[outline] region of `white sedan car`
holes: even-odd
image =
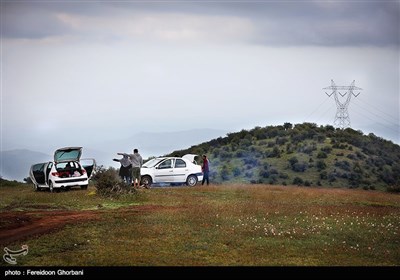
[[[188,154],[181,157],[160,157],[152,159],[143,164],[141,168],[141,184],[147,187],[149,187],[153,184],[167,183],[172,184],[185,184],[188,186],[194,186],[203,179],[203,175],[202,171],[201,166],[196,163],[195,158],[197,155],[192,154]]]
[[[95,166],[95,159],[80,159],[82,151],[82,147],[67,147],[56,150],[54,154],[54,161],[45,162],[32,165],[29,173],[35,189],[37,191],[41,189],[49,189],[52,193],[54,190],[67,189],[76,186],[85,189],[87,188]]]

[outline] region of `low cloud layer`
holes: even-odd
[[[55,36],[74,36],[107,40],[129,40],[170,41],[219,42],[225,39],[228,43],[237,42],[287,46],[310,45],[333,46],[397,46],[399,42],[399,3],[395,1],[292,1],[238,2],[222,1],[201,3],[188,1],[172,2],[166,1],[145,3],[141,2],[96,2],[75,2],[55,1],[49,2],[2,2],[3,36],[7,38],[34,39],[44,39]]]
[[[1,149],[30,148],[45,152],[61,145],[89,145],[94,142],[126,138],[142,131],[153,132],[164,132],[208,128],[234,132],[259,126],[307,122],[332,125],[337,107],[333,99],[328,97],[321,88],[329,86],[332,78],[337,85],[349,85],[354,80],[363,91],[349,106],[352,128],[374,133],[400,143],[399,60],[400,6],[398,1],[190,1],[33,1],[0,1],[2,34],[1,118]]]

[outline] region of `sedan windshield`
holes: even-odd
[[[142,167],[149,168],[153,167],[163,159],[161,158],[156,158],[152,159],[143,164]]]

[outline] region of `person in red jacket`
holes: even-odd
[[[202,184],[203,186],[206,181],[207,185],[209,185],[209,163],[208,159],[206,155],[203,155],[203,163],[202,167],[203,177]]]

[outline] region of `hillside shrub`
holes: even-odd
[[[356,150],[356,154],[358,158],[362,160],[366,158],[361,152],[357,151]]]
[[[265,178],[263,179],[269,178],[270,174],[269,170],[265,169],[263,169],[259,171],[259,177],[261,178]]]
[[[270,140],[267,144],[267,148],[268,146],[270,148],[275,146],[275,142],[271,141]]]
[[[332,149],[332,147],[330,146],[325,146],[321,148],[321,151],[325,152],[327,154],[331,153]]]
[[[269,179],[269,184],[276,184],[278,180],[278,175],[276,174],[272,174]]]
[[[325,152],[321,151],[319,153],[318,151],[317,158],[327,158],[327,154]]]
[[[118,174],[118,172],[115,168],[111,167],[105,169],[102,165],[97,169],[93,178],[93,182],[97,190],[97,193],[102,196],[113,197],[117,197],[122,194],[132,193],[136,191],[123,181]]]
[[[292,144],[291,143],[287,143],[286,146],[286,153],[289,154],[290,154],[294,152],[294,148]]]
[[[318,171],[320,171],[326,169],[327,165],[326,164],[323,160],[318,160],[316,163],[316,167]]]
[[[290,165],[292,168],[294,164],[298,163],[298,159],[296,157],[292,157],[288,160]]]
[[[296,185],[300,186],[303,185],[304,182],[302,178],[298,177],[295,177],[293,181],[293,184]]]
[[[352,154],[348,154],[347,157],[348,158],[354,160],[356,159],[356,155]]]
[[[314,143],[313,143],[309,145],[300,146],[297,151],[303,153],[311,155],[313,151],[317,150],[316,144]]]
[[[232,171],[234,176],[236,176],[234,177],[240,176],[241,172],[241,169],[237,166],[235,166]]]
[[[400,185],[391,185],[393,186],[388,186],[386,190],[388,191],[386,192],[395,193],[400,193]]]
[[[277,137],[275,143],[278,145],[283,145],[289,140],[285,137]]]
[[[331,172],[331,173],[327,175],[328,182],[332,182],[336,181],[336,176],[338,175],[334,172]]]
[[[220,175],[221,179],[225,181],[229,180],[230,172],[227,166],[225,165],[223,165],[221,170],[220,171]]]
[[[268,153],[267,157],[274,158],[280,158],[281,154],[280,149],[276,146]]]
[[[350,171],[350,164],[349,162],[344,160],[345,161],[339,161],[335,162],[335,166],[340,168],[346,171]]]
[[[248,158],[243,158],[243,160],[244,164],[249,165],[254,167],[259,165],[259,161],[257,159],[250,157],[246,157]]]
[[[281,172],[280,174],[279,172],[279,178],[284,179],[288,179],[289,177],[287,173],[285,173]]]
[[[246,171],[245,173],[245,177],[248,178],[252,178],[253,176],[253,172],[251,171]]]
[[[238,149],[235,153],[235,155],[237,158],[241,158],[245,156],[246,152],[246,151],[242,149]]]
[[[292,167],[292,170],[296,172],[305,172],[307,170],[308,166],[308,164],[304,162],[297,162],[299,163],[295,163]]]

